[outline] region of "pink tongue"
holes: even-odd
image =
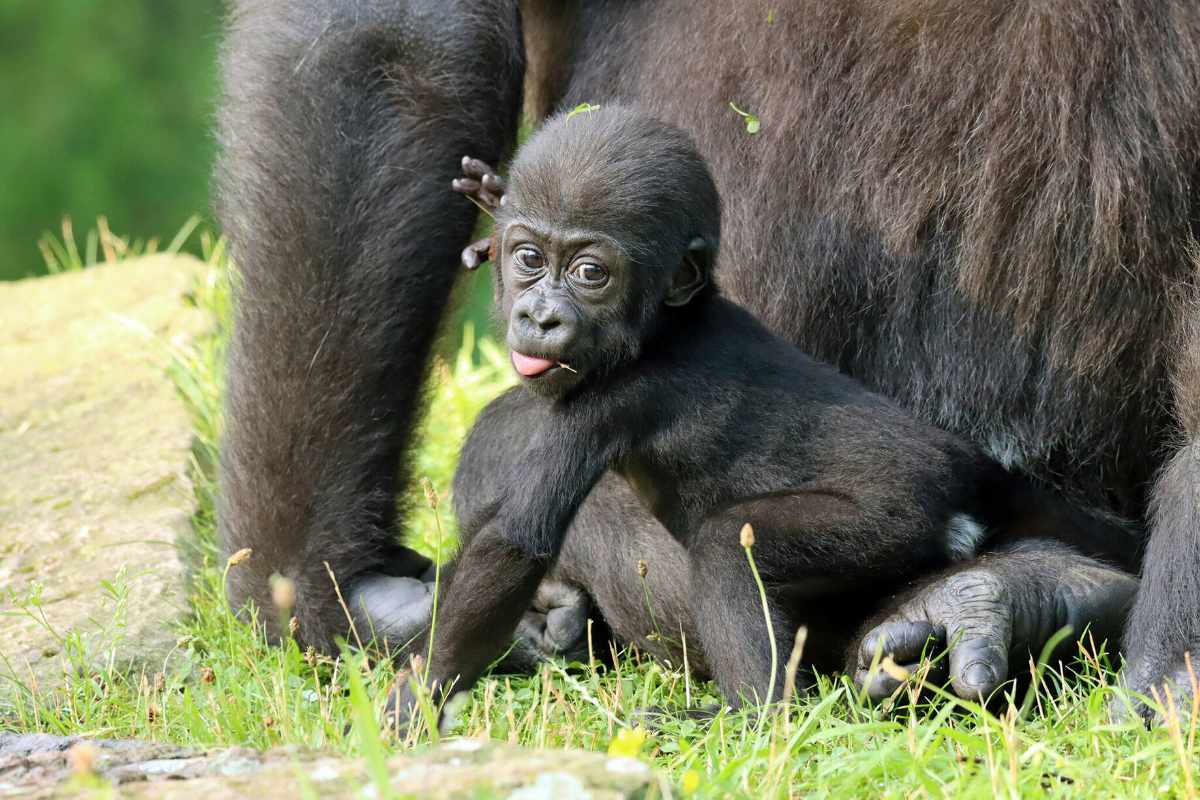
[[[546,359],[525,355],[512,350],[511,357],[512,363],[519,374],[525,377],[532,377],[540,374],[555,366],[555,362]]]

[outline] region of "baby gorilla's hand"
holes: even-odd
[[[419,677],[424,671],[424,659],[420,656],[413,656],[406,667],[398,671],[388,694],[383,717],[383,727],[386,732],[394,735],[402,741],[409,738],[410,734],[421,730],[422,715],[430,708],[437,717],[435,724],[440,729],[448,722],[447,716],[443,711],[439,687],[437,683],[421,686]]]
[[[505,185],[503,180],[486,162],[464,155],[462,162],[463,177],[452,181],[452,187],[455,191],[465,195],[472,199],[485,209],[492,212],[496,211],[504,201]]]
[[[464,177],[453,180],[452,185],[453,190],[466,196],[490,214],[495,212],[504,201],[505,182],[490,166],[480,160],[464,156],[462,163]],[[473,270],[494,257],[494,239],[490,236],[472,243],[465,248],[461,255],[461,262],[468,270]]]

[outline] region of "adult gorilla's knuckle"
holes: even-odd
[[[991,571],[984,569],[972,569],[957,573],[946,580],[941,593],[956,604],[975,605],[973,604],[993,605],[1001,601],[1006,596],[1007,590],[1003,581]]]

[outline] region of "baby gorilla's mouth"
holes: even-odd
[[[549,359],[522,354],[514,350],[511,354],[511,359],[515,369],[522,376],[528,378],[536,377],[556,367],[562,368],[572,372],[577,372],[565,363]]]

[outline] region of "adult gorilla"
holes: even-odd
[[[1029,0],[879,0],[857,3],[652,0],[254,0],[236,4],[226,58],[219,210],[243,274],[231,363],[221,516],[224,547],[256,550],[230,587],[232,601],[266,603],[273,572],[296,579],[301,638],[324,647],[346,628],[326,561],[362,619],[397,638],[411,632],[422,601],[413,588],[423,560],[394,543],[395,501],[428,356],[475,214],[448,187],[465,152],[496,163],[513,144],[522,97],[532,118],[581,102],[633,101],[690,130],[711,163],[726,205],[721,287],[780,334],[903,403],[923,418],[967,437],[1096,514],[1128,519],[1130,534],[1095,556],[1114,564],[1136,564],[1148,526],[1143,583],[1127,632],[1129,683],[1138,690],[1185,677],[1184,652],[1200,647],[1200,335],[1192,251],[1200,138],[1200,7],[1189,0],[1045,3]],[[1130,588],[1129,578],[1089,556],[1048,545],[987,554],[890,602],[867,645],[882,634],[903,661],[930,634],[959,637],[951,665],[956,691],[985,691],[1006,675],[1009,650],[1035,649],[1059,623],[1109,619]],[[649,629],[632,560],[648,552],[658,619],[686,621],[683,563],[615,481],[606,481],[576,522],[606,544],[567,546],[558,574],[582,582],[618,634],[636,638]],[[730,101],[762,119],[752,136]],[[564,644],[551,623],[538,634],[554,648]]]

